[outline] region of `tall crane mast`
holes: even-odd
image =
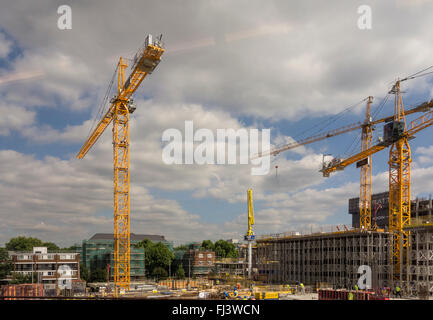
[[[410,232],[403,229],[410,225],[411,213],[410,187],[411,152],[407,135],[402,134],[402,137],[392,144],[389,151],[389,229],[394,233],[394,237],[391,263],[393,267],[393,279],[399,280],[401,264],[405,256],[402,251],[408,249],[409,243]],[[393,125],[392,130],[400,135],[400,132],[407,132],[403,103],[400,87],[400,81],[397,81],[392,90],[395,96],[395,108]]]
[[[382,123],[387,123],[393,121],[394,115],[374,120],[371,119],[371,105],[373,98],[371,96],[366,99],[367,103],[365,119],[363,123],[359,122],[351,124],[323,133],[319,134],[297,141],[292,142],[260,153],[255,157],[261,157],[271,155],[275,156],[282,152],[323,140],[362,128],[362,152],[367,150],[376,150],[375,152],[382,150],[382,146],[375,146],[371,149],[372,145],[373,130],[376,125]],[[360,214],[360,228],[368,230],[371,228],[371,189],[372,159],[371,154],[366,157],[363,154],[351,160],[355,161],[349,163],[357,162],[357,166],[361,167],[360,182],[360,200],[359,204]],[[429,112],[433,107],[433,100],[419,105],[405,111],[405,115],[413,114],[419,112]],[[329,164],[330,170],[321,170],[324,176],[328,178],[332,171],[338,170],[346,165],[346,160],[342,161],[335,159]]]
[[[133,59],[132,70],[129,76],[125,81],[125,71],[128,66],[126,60],[120,58],[117,67],[118,72],[117,79],[117,95],[111,99],[108,110],[101,119],[78,153],[77,158],[82,159],[96,142],[111,122],[113,122],[113,155],[114,185],[114,282],[116,295],[122,290],[129,290],[130,282],[130,223],[129,148],[129,116],[136,108],[131,97],[138,88],[145,77],[153,71],[159,63],[164,52],[161,39],[153,39],[152,35],[148,35],[145,40],[144,46],[140,48]]]
[[[393,280],[399,280],[402,263],[407,262],[406,254],[410,244],[410,233],[404,228],[410,226],[410,181],[411,153],[408,141],[414,138],[414,134],[432,125],[433,125],[433,110],[429,111],[412,121],[409,127],[406,126],[406,122],[405,115],[401,93],[399,79],[390,92],[395,94],[395,106],[393,119],[384,126],[384,134],[383,141],[346,159],[336,159],[323,165],[321,172],[326,176],[338,170],[343,170],[346,166],[365,159],[373,154],[390,146],[389,157],[389,231],[393,233],[393,245],[391,255],[392,274]],[[425,109],[433,107],[433,100],[420,105]]]
[[[359,204],[360,212],[360,227],[369,230],[371,227],[371,188],[372,166],[372,156],[370,155],[367,159],[367,163],[361,167],[360,182],[360,200]],[[371,105],[373,97],[369,95],[367,104],[365,120],[362,128],[361,145],[362,151],[366,150],[371,147],[372,143],[373,135],[373,128],[371,124],[372,121],[371,116]]]
[[[297,141],[263,152],[258,156],[273,155],[277,155],[282,152],[315,142],[336,136],[362,128],[362,151],[369,150],[372,145],[373,133],[374,127],[378,124],[392,121],[395,116],[389,116],[372,121],[371,116],[371,105],[374,97],[368,96],[367,101],[365,119],[363,123],[359,122],[355,123],[320,134]],[[359,204],[360,214],[360,227],[367,230],[371,229],[371,187],[372,165],[372,157],[370,155],[366,157],[361,156],[355,161],[358,161],[357,165],[361,167],[360,180],[360,200]],[[413,114],[419,112],[426,112],[433,108],[433,101],[413,107],[405,112],[406,115]],[[329,171],[325,170],[322,175],[329,177]],[[338,165],[334,170],[339,170]]]
[[[255,223],[254,217],[253,206],[252,189],[248,189],[247,194],[248,216],[248,229],[246,233],[244,238],[248,243],[248,278],[251,278],[252,272],[252,242],[255,238],[255,235],[252,227]]]

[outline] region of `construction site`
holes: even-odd
[[[107,257],[101,262],[101,268],[109,267],[107,281],[84,284],[79,281],[80,257],[74,255],[74,289],[50,294],[40,283],[17,285],[7,284],[0,289],[0,300],[31,299],[167,299],[248,300],[353,300],[430,299],[433,295],[433,209],[432,198],[411,198],[411,171],[412,157],[410,143],[417,134],[433,125],[433,99],[408,108],[403,103],[403,85],[409,81],[430,74],[430,67],[414,74],[394,81],[387,95],[394,98],[394,112],[385,117],[374,119],[372,111],[373,97],[369,96],[361,101],[366,104],[361,121],[262,151],[255,158],[272,157],[293,149],[333,138],[349,132],[359,131],[361,135],[361,150],[345,158],[324,156],[319,175],[327,178],[353,164],[360,170],[359,194],[348,200],[348,212],[351,216],[352,225],[318,226],[308,232],[296,230],[272,234],[263,234],[260,224],[255,222],[252,187],[247,185],[242,192],[246,192],[246,208],[248,219],[245,223],[246,233],[237,235],[244,240],[238,247],[238,258],[220,258],[212,251],[189,250],[185,254],[185,269],[190,269],[186,279],[174,279],[171,270],[167,279],[147,280],[144,268],[145,251],[133,246],[146,238],[131,237],[130,198],[130,118],[137,108],[132,97],[146,77],[156,72],[166,50],[161,36],[155,37],[149,34],[131,59],[120,57],[93,127],[76,156],[82,162],[105,131],[112,131],[113,158],[105,160],[113,162],[113,189],[105,192],[113,192],[114,234],[99,234],[100,238],[108,243],[113,239],[112,258],[110,249],[97,243],[93,252],[88,244],[87,250],[96,256],[100,249]],[[382,151],[388,153],[388,190],[372,194],[372,181],[373,155]],[[21,267],[13,271],[34,272],[33,266],[41,262],[34,251],[35,258],[22,258],[17,254],[13,262]],[[62,253],[49,259],[49,264],[72,263],[69,257],[60,259]],[[26,259],[32,261],[31,269],[24,265]],[[131,279],[131,275],[142,275],[142,280]],[[375,130],[380,132],[378,137],[372,138]],[[191,269],[199,271],[191,278]],[[56,282],[59,277],[50,274]],[[131,258],[132,254],[137,254],[136,260]],[[39,254],[49,255],[48,251]],[[383,107],[385,98],[379,106]]]
[[[226,277],[215,277],[199,283],[170,281],[164,284],[139,284],[132,288],[130,277],[130,250],[129,148],[129,117],[135,110],[132,95],[147,75],[152,73],[160,61],[164,50],[162,40],[148,35],[144,44],[132,60],[131,74],[126,76],[127,60],[120,58],[117,69],[117,95],[110,99],[107,95],[103,100],[111,104],[79,152],[77,158],[83,158],[109,125],[113,122],[114,208],[114,281],[112,289],[108,284],[102,296],[120,297],[135,296],[147,286],[146,294],[138,294],[142,297],[169,297],[174,295],[166,290],[180,289],[176,297],[200,297],[225,298],[234,298],[228,293],[230,286],[236,285],[250,291],[243,297],[261,297],[260,292],[280,292],[269,296],[273,299],[287,295],[291,285],[298,293],[300,284],[308,287],[310,292],[323,296],[318,290],[352,290],[355,285],[364,290],[393,289],[399,287],[406,297],[430,297],[433,293],[433,222],[431,218],[432,201],[410,201],[410,175],[411,153],[408,141],[418,132],[433,124],[433,101],[426,102],[408,110],[404,110],[400,84],[411,77],[396,81],[390,93],[395,96],[395,115],[372,121],[371,112],[372,97],[366,98],[365,121],[259,153],[259,157],[275,155],[285,151],[358,129],[362,130],[362,151],[346,159],[334,158],[323,162],[322,173],[324,177],[355,163],[361,169],[360,190],[359,198],[349,200],[349,212],[353,217],[353,227],[342,226],[305,234],[294,232],[255,236],[252,190],[247,191],[248,228],[244,238],[246,245],[245,260],[230,267],[230,260],[220,265],[224,267]],[[389,147],[389,192],[372,196],[371,191],[372,154]],[[373,144],[373,127],[381,123],[385,124],[382,137],[377,144]],[[423,114],[410,123],[406,123],[406,116],[415,113]]]

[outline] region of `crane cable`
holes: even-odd
[[[363,135],[362,134],[355,136],[355,137],[349,145],[344,154],[344,155],[348,157],[353,154],[358,147],[361,141],[361,136]],[[374,112],[372,116],[372,118],[376,118],[376,117],[381,111],[388,100],[390,95],[389,92],[385,97],[384,96],[378,106]]]
[[[432,66],[426,68],[411,75],[406,77],[399,81],[405,81],[414,79],[425,76],[429,74],[433,74],[433,71],[428,72],[424,73],[426,71],[432,68],[433,68],[433,64]],[[354,146],[358,146],[362,137],[358,136],[352,141],[344,155],[351,155],[353,151],[354,152],[355,148],[352,147]],[[390,95],[390,93],[388,93],[382,100],[381,102],[373,114],[372,118],[376,118],[376,117],[380,112],[381,111],[388,100]],[[354,145],[355,141],[357,141],[356,144],[355,143]]]
[[[349,157],[354,151],[358,146],[361,139],[361,135],[359,134],[357,135],[356,135],[346,150],[343,155]]]
[[[413,79],[427,75],[433,73],[433,71],[432,71],[425,73],[422,72],[424,72],[432,68],[433,68],[433,64],[432,66],[430,66],[409,76],[408,76],[401,80],[400,81],[412,80]],[[422,74],[421,74],[419,73],[424,73]]]
[[[326,128],[339,119],[347,112],[350,111],[366,100],[367,98],[364,99],[354,104],[347,107],[342,111],[332,117],[326,121],[320,121],[316,123],[316,124],[301,132],[297,135],[292,138],[296,141],[300,137],[311,130],[318,127],[319,125],[323,123],[323,126],[312,134],[309,135],[311,136],[315,135],[321,132]]]
[[[382,110],[384,106],[388,100],[390,95],[388,92],[387,94],[381,101],[379,105],[375,111],[372,116],[372,117],[374,120],[377,116]]]
[[[103,115],[107,110],[106,106],[115,80],[119,66],[117,63],[117,66],[110,81],[103,99],[102,100],[97,113],[96,113],[91,126],[87,137],[89,137],[93,131],[96,125],[96,122],[101,119]]]

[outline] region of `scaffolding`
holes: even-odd
[[[408,251],[408,264],[402,266],[402,282],[401,284],[402,288],[407,295],[423,297],[426,299],[433,295],[433,223],[430,221],[413,221],[413,223],[409,229],[411,237],[410,241],[411,245]]]
[[[301,282],[308,285],[316,285],[320,283],[327,283],[334,288],[351,288],[357,283],[360,276],[358,272],[360,266],[366,265],[371,268],[372,282],[372,288],[390,287],[392,285],[390,276],[389,253],[392,247],[392,237],[390,233],[381,231],[367,231],[359,229],[354,229],[337,232],[331,232],[302,235],[296,233],[261,237],[257,241],[257,264],[259,275],[263,276],[268,283],[297,283]]]
[[[245,276],[246,272],[247,270],[248,272],[248,261],[244,259],[234,258],[222,258],[215,260],[215,273],[219,275],[241,276]]]

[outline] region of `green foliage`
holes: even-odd
[[[0,279],[4,279],[5,278],[10,274],[13,269],[13,264],[8,255],[8,253],[6,249],[4,248],[0,248]]]
[[[185,277],[185,273],[183,268],[182,265],[180,265],[176,272],[176,277],[179,279],[184,279]]]
[[[59,252],[60,250],[60,248],[54,243],[50,242],[46,242],[42,244],[43,247],[47,247],[48,252]]]
[[[135,245],[135,248],[143,248],[147,251],[151,246],[153,246],[154,243],[148,239],[145,239],[139,242]]]
[[[106,282],[107,280],[107,273],[105,269],[97,268],[90,273],[90,281],[93,282]]]
[[[20,237],[11,238],[7,244],[6,242],[6,249],[12,251],[32,251],[34,247],[38,247],[43,246],[43,242],[39,239],[30,237],[18,236]]]
[[[77,252],[75,246],[69,246],[71,247],[60,248],[56,250],[56,252],[65,253]],[[52,251],[48,249],[50,252],[54,252]],[[79,253],[81,253],[80,251]]]
[[[37,238],[20,236],[10,239],[8,243],[6,243],[6,249],[12,251],[24,251],[31,252],[33,249],[33,247],[47,247],[48,252],[75,252],[74,246],[67,248],[61,248],[53,242],[44,242]]]
[[[180,245],[180,246],[174,248],[174,251],[181,251],[179,250],[187,251],[189,249],[188,246],[184,245]]]
[[[171,264],[174,258],[173,252],[164,244],[160,242],[154,243],[148,239],[144,239],[135,245],[136,248],[144,248],[145,252],[145,258],[146,270],[152,270],[152,276],[154,270],[159,267],[166,271]]]
[[[152,272],[152,276],[156,278],[157,280],[164,279],[168,277],[168,274],[166,270],[162,267],[155,267]]]
[[[12,278],[10,282],[10,284],[19,284],[32,283],[37,283],[38,279],[38,274],[35,272],[31,275],[23,275],[19,273],[13,273]],[[33,275],[33,280],[32,282],[32,277]]]
[[[62,248],[59,250],[62,252],[76,252],[76,248],[77,249],[75,245],[71,245],[73,246]]]
[[[208,250],[213,251],[215,250],[215,246],[212,242],[211,240],[204,240],[201,245],[201,250]]]
[[[162,243],[157,243],[155,244],[149,248],[149,258],[148,262],[154,264],[150,266],[157,267],[168,267],[171,263],[174,258],[174,254],[170,250],[169,248]]]
[[[217,240],[214,245],[215,249],[215,253],[217,257],[226,258],[234,258],[238,256],[238,252],[235,245],[234,244],[224,240]]]
[[[85,281],[88,282],[90,282],[91,277],[90,276],[90,271],[85,265],[81,264],[80,265],[80,278]]]

